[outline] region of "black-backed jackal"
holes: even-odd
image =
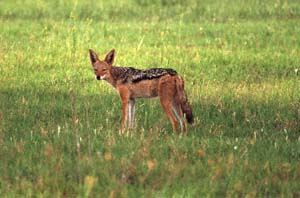
[[[126,127],[127,119],[128,117],[129,124],[129,128],[133,127],[134,122],[135,100],[138,98],[146,98],[159,97],[161,105],[172,124],[173,130],[174,132],[178,132],[178,121],[180,124],[181,128],[184,133],[186,132],[186,126],[184,118],[184,113],[188,123],[193,123],[193,117],[192,110],[188,103],[184,88],[184,81],[174,69],[155,68],[144,70],[137,69],[130,67],[122,67],[112,66],[115,55],[115,50],[113,49],[107,54],[104,60],[100,60],[95,52],[90,49],[90,58],[97,80],[104,80],[111,84],[119,93],[122,104],[122,122],[120,132],[123,133]]]

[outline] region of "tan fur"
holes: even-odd
[[[176,75],[171,75],[167,74],[160,77],[147,80],[142,80],[138,82],[123,82],[115,76],[112,71],[113,66],[112,65],[114,57],[114,50],[111,50],[106,56],[104,61],[99,60],[97,54],[92,50],[90,50],[91,61],[96,75],[97,79],[101,79],[105,80],[109,83],[116,88],[120,96],[122,104],[122,120],[120,132],[123,133],[126,127],[127,119],[129,116],[129,127],[133,127],[134,111],[134,107],[135,99],[140,98],[148,98],[159,97],[161,105],[168,118],[170,119],[174,132],[178,132],[178,121],[179,121],[182,126],[182,130],[185,134],[186,130],[186,125],[184,119],[184,115],[183,106],[185,102],[187,103],[184,91],[184,81],[180,76]],[[178,120],[176,118],[177,115]]]

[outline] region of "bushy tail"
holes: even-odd
[[[183,80],[179,75],[177,79],[176,77],[176,86],[177,92],[179,96],[181,103],[182,110],[185,115],[186,118],[188,123],[191,124],[194,122],[194,118],[193,116],[192,109],[189,104],[188,101],[184,88],[184,82]]]

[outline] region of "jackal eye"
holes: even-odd
[[[105,69],[102,69],[102,72],[104,72],[108,69],[103,68]]]

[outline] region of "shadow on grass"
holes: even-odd
[[[27,89],[19,90],[4,90],[0,92],[1,100],[1,114],[2,129],[6,135],[20,137],[32,131],[44,129],[51,130],[56,130],[58,126],[72,126],[76,118],[83,129],[87,127],[94,129],[99,128],[103,130],[107,129],[112,129],[117,131],[120,124],[121,114],[121,107],[118,95],[101,95],[101,93],[93,95],[74,95],[76,105],[72,104],[71,94],[67,92],[58,92],[46,90],[39,90]],[[189,127],[190,132],[200,136],[204,134],[209,136],[220,135],[232,137],[247,136],[252,136],[254,132],[257,134],[264,134],[270,136],[287,133],[293,138],[298,138],[297,133],[300,129],[300,105],[296,102],[286,103],[279,101],[266,101],[263,103],[258,103],[250,100],[244,101],[233,97],[225,99],[207,98],[209,99],[200,99],[195,103],[191,104],[193,109],[196,120],[195,124]],[[148,101],[138,101],[136,119],[138,128],[155,127],[166,127],[171,130],[170,124],[163,114],[158,100],[151,105]]]
[[[118,120],[117,115],[111,115],[110,113],[107,108],[103,108],[105,103],[110,104],[110,109],[113,105],[112,111],[119,107],[119,103],[113,103],[119,98],[109,95],[104,98],[98,95],[82,96],[74,94],[75,101],[72,105],[72,94],[67,92],[55,92],[47,90],[39,90],[25,89],[23,90],[5,90],[0,92],[1,99],[2,130],[8,135],[22,136],[22,134],[32,131],[44,129],[51,130],[56,130],[58,126],[70,126],[74,124],[74,119],[78,119],[79,124],[86,126],[86,122],[90,122],[90,126],[104,125],[102,124],[106,122],[106,116],[110,115],[110,119],[114,121]]]

